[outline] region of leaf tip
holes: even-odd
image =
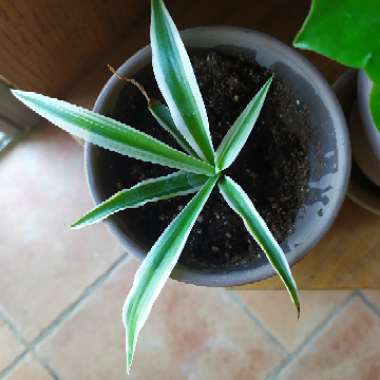
[[[89,226],[99,221],[104,220],[102,219],[95,220],[90,216],[92,212],[88,212],[90,213],[86,214],[75,221],[70,225],[70,228],[76,230]]]
[[[73,222],[70,226],[70,228],[74,230],[81,229],[81,228],[86,226],[90,224],[88,219],[88,215],[86,214]]]
[[[10,91],[14,97],[15,96],[17,99],[21,100],[22,98],[22,96],[25,92],[21,90],[15,89],[10,89]]]
[[[127,364],[126,369],[127,375],[129,375],[131,370],[131,365],[133,364],[129,361],[129,357],[127,355]]]
[[[128,376],[130,374],[133,360],[133,347],[128,347],[127,345],[127,364],[126,368]]]
[[[94,220],[90,218],[88,214],[86,214],[71,224],[70,227],[71,229],[76,230],[89,226],[93,224],[102,220],[104,219],[102,219]]]
[[[267,81],[264,86],[265,93],[265,97],[266,96],[273,82],[275,75],[275,73],[273,73],[269,79]]]
[[[294,292],[289,292],[291,299],[296,309],[297,313],[297,318],[299,321],[301,314],[301,306],[299,298],[299,295],[296,283],[294,286]]]
[[[274,79],[275,75],[275,73],[273,73],[261,88],[258,93],[262,94],[263,98],[262,102],[264,102],[267,96]]]
[[[301,38],[300,39],[300,35],[297,35],[293,41],[293,43],[292,41],[293,47],[300,49],[308,49],[308,46],[305,41]]]
[[[302,47],[300,46],[301,40],[301,36],[302,30],[299,30],[295,37],[294,38],[292,42],[293,47],[298,48]]]
[[[36,112],[32,107],[33,104],[38,94],[34,93],[35,92],[26,91],[15,89],[10,89],[11,92],[13,96],[26,106],[30,108]]]
[[[70,229],[75,230],[80,229],[82,227],[80,221],[81,220],[78,220],[76,221],[70,225]]]

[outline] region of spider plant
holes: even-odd
[[[189,58],[179,33],[162,0],[151,0],[152,17],[151,26],[152,65],[158,85],[167,105],[147,97],[149,110],[163,128],[175,138],[184,150],[179,151],[146,134],[113,119],[59,100],[35,93],[14,90],[13,94],[23,103],[42,116],[68,132],[106,149],[141,160],[169,167],[178,170],[169,175],[143,181],[128,189],[122,190],[100,204],[73,224],[72,228],[80,228],[100,221],[119,211],[186,194],[196,193],[191,200],[167,227],[148,253],[135,275],[133,285],[125,302],[122,314],[126,332],[127,372],[130,370],[138,336],[147,319],[153,305],[179,258],[194,224],[213,190],[217,187],[227,203],[242,219],[247,229],[265,253],[268,259],[283,281],[299,313],[300,307],[296,285],[284,253],[246,193],[233,179],[223,173],[232,164],[245,144],[259,115],[272,82],[271,77],[249,103],[231,127],[218,148],[214,150],[210,134],[206,109]]]

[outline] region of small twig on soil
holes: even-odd
[[[135,86],[142,94],[145,98],[148,104],[148,106],[151,102],[151,101],[145,89],[139,82],[132,78],[129,78],[119,75],[113,67],[109,64],[107,64],[108,69],[120,80],[123,80]]]

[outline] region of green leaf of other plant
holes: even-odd
[[[302,27],[293,42],[296,47],[314,51],[333,59],[349,67],[365,69],[368,75],[375,84],[380,84],[380,5],[379,0],[313,0],[311,9]],[[380,129],[379,110],[376,98],[377,91],[375,90],[372,96],[371,109],[376,125]]]
[[[161,126],[168,132],[187,153],[194,157],[198,157],[196,153],[191,147],[186,140],[179,131],[176,126],[171,116],[170,111],[167,106],[158,101],[154,99],[149,102],[149,109],[152,115]]]
[[[214,168],[207,163],[178,151],[146,134],[117,121],[89,110],[73,105],[64,101],[31,92],[26,92],[12,89],[12,93],[23,103],[37,113],[59,127],[72,134],[96,145],[134,158],[174,168],[191,172],[209,175],[214,175]]]
[[[279,275],[285,285],[292,300],[297,309],[299,316],[300,310],[300,305],[297,291],[297,287],[285,255],[282,249],[273,236],[262,217],[259,214],[250,199],[241,187],[228,176],[223,176],[218,183],[220,192],[228,204],[242,219],[248,231],[262,249],[273,267]]]
[[[149,202],[154,202],[196,192],[207,180],[207,176],[197,174],[181,172],[177,172],[166,176],[146,180],[141,182],[129,189],[121,190],[105,201],[100,204],[73,224],[71,228],[81,228],[98,222],[107,218],[111,215],[128,208],[135,208],[140,207]]]
[[[135,275],[133,285],[126,300],[123,310],[123,319],[126,330],[127,371],[129,372],[132,362],[137,339],[140,332],[147,319],[153,305],[179,258],[193,226],[217,181],[219,177],[215,176],[210,178],[202,188],[170,224],[163,233],[151,249]]]
[[[270,78],[263,86],[242,112],[226,134],[216,152],[216,165],[219,170],[227,169],[233,162],[239,154],[241,150],[244,146],[257,120],[262,108],[271,84],[273,78]]]
[[[163,96],[169,108],[174,122],[181,133],[200,158],[204,159],[214,165],[214,152],[211,140],[207,115],[204,103],[187,53],[178,31],[162,0],[151,0],[151,7],[152,11],[151,30],[152,63],[156,80]]]

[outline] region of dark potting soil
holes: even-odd
[[[245,146],[237,159],[226,172],[244,188],[277,240],[282,243],[293,230],[297,213],[302,206],[308,191],[309,165],[307,155],[310,134],[308,110],[276,74],[261,114]],[[206,105],[214,147],[217,147],[232,124],[259,89],[273,72],[259,65],[253,58],[242,55],[228,55],[209,51],[190,54],[199,85]],[[184,263],[203,268],[227,268],[233,266],[243,266],[256,260],[261,250],[247,232],[242,221],[229,207],[215,188],[195,225],[180,260]],[[192,196],[184,196],[146,205],[142,208],[126,210],[121,215],[128,223],[128,228],[139,232],[151,245]],[[121,156],[110,152],[102,163],[108,172],[109,195],[122,188],[129,187],[144,179],[156,177],[167,174],[173,170]],[[156,123],[147,110],[145,98],[127,84],[122,91],[113,117],[145,132],[173,146],[178,147],[173,139]],[[151,70],[138,78],[152,97],[160,97]]]

